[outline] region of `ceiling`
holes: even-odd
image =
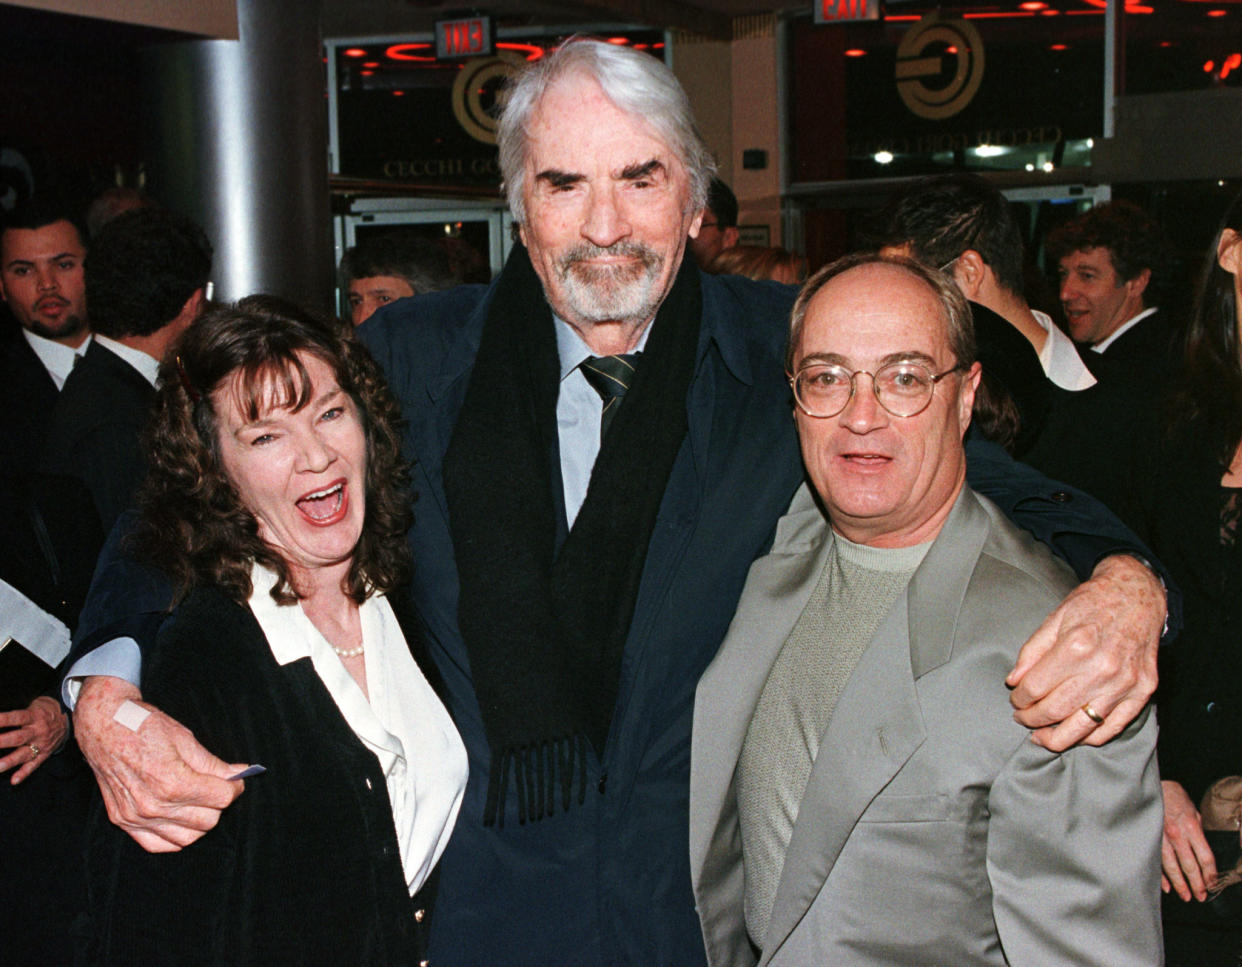
[[[491,14],[497,26],[515,27],[596,23],[636,23],[683,30],[724,39],[731,37],[733,17],[792,9],[809,9],[811,0],[607,0],[490,0],[472,9],[455,0],[323,0],[322,26],[325,37],[361,36],[432,31],[435,20],[468,15],[474,11]]]

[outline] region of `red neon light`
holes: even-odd
[[[1067,44],[1053,44],[1049,46],[1049,49],[1053,51],[1064,51],[1068,49]]]
[[[629,41],[628,38],[622,37],[611,37],[607,39],[607,43],[620,46],[628,45]]]
[[[397,97],[404,96],[405,92],[401,90],[396,90],[392,91],[392,96]]]
[[[1152,7],[1142,5],[1136,0],[1126,0],[1124,7],[1124,12],[1128,14],[1150,14],[1154,12]],[[1084,0],[1085,3],[1102,11],[1106,8],[1108,0]],[[1070,11],[1071,14],[1076,11]]]
[[[352,58],[358,58],[365,57],[368,55],[366,50],[362,48],[348,48],[343,51],[343,55]]]
[[[374,70],[361,70],[360,75],[365,77],[374,76]]]
[[[389,46],[384,53],[390,59],[398,60],[419,61],[435,60],[434,56],[421,56],[410,53],[417,50],[421,51],[431,49],[431,45],[424,43],[404,43]]]
[[[1227,10],[1219,9],[1208,10],[1206,15],[1211,18],[1217,18],[1227,16]]]
[[[1030,11],[1039,11],[1047,8],[1047,4],[1042,2],[1039,0],[1027,0],[1027,2],[1019,3],[1019,9]]]
[[[495,45],[496,49],[511,50],[523,54],[526,60],[532,62],[542,58],[546,53],[543,48],[534,45],[508,42],[497,42]]]
[[[865,56],[867,52],[865,50],[857,48],[852,48],[844,51],[844,56],[854,58]]]
[[[1224,63],[1219,77],[1223,82],[1232,70],[1242,67],[1242,54],[1235,52],[1228,57]]]
[[[1203,71],[1206,73],[1210,73],[1215,69],[1215,65],[1213,60],[1209,60],[1203,64]]]

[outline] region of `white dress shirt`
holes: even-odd
[[[1039,355],[1041,365],[1049,379],[1060,388],[1071,391],[1085,390],[1095,385],[1097,381],[1083,361],[1071,339],[1054,323],[1050,316],[1038,310],[1031,310],[1036,322],[1044,329],[1048,336]]]
[[[61,343],[37,335],[23,328],[22,333],[25,338],[48,372],[58,391],[62,389],[69,374],[79,357],[85,354],[90,343],[90,336],[77,348],[68,347]]]
[[[1125,322],[1106,338],[1095,344],[1091,347],[1092,351],[1102,354],[1117,340],[1141,321],[1159,310],[1154,306],[1146,309]]]
[[[600,449],[600,433],[603,403],[599,394],[587,381],[580,368],[581,363],[595,354],[571,325],[554,315],[560,370],[560,382],[557,403],[558,443],[567,523],[571,528],[585,499],[592,471]],[[651,329],[650,321],[644,330],[634,351],[639,353],[645,348]]]
[[[252,574],[253,592],[248,603],[278,663],[285,665],[307,656],[353,732],[376,757],[385,776],[403,868],[411,896],[421,887],[448,843],[464,793],[468,768],[465,748],[448,714],[415,663],[387,599],[372,595],[359,609],[365,658],[367,694],[360,688],[333,649],[299,605],[278,606],[269,593],[277,578],[274,573],[257,564]]]
[[[154,387],[156,386],[160,361],[140,350],[131,347],[105,336],[96,334],[95,338],[99,344],[112,352],[135,369]]]

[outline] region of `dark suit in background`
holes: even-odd
[[[49,421],[40,467],[45,471],[81,479],[92,496],[105,532],[110,530],[119,515],[130,506],[136,488],[146,474],[140,439],[156,391],[134,367],[95,340],[69,377]]]
[[[1158,309],[1155,313],[1141,320],[1114,342],[1102,353],[1085,346],[1080,347],[1081,358],[1096,377],[1103,381],[1126,375],[1143,379],[1156,379],[1162,384],[1172,373],[1174,360],[1179,357],[1179,347],[1175,345],[1178,328],[1171,315],[1163,309]]]
[[[32,469],[41,447],[43,429],[58,397],[56,385],[18,326],[6,320],[0,327],[0,401],[5,417],[0,423],[0,457],[5,475]]]
[[[60,393],[48,372],[17,326],[6,322],[0,329],[0,404],[6,417],[0,421],[0,578],[72,628],[90,581],[94,558],[80,553],[81,548],[100,547],[102,535],[94,508],[80,481],[35,473],[45,428]],[[7,775],[0,778],[0,960],[7,967],[71,962],[75,946],[70,924],[86,902],[81,863],[81,836],[93,783],[72,739],[66,748],[43,764],[21,785],[13,788]]]

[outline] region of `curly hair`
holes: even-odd
[[[1108,250],[1114,270],[1121,281],[1130,281],[1149,269],[1154,279],[1163,275],[1168,257],[1167,247],[1163,233],[1156,221],[1135,204],[1124,200],[1116,200],[1096,206],[1048,234],[1044,247],[1053,264],[1076,252],[1102,247]],[[1154,289],[1150,284],[1144,294],[1144,306]]]
[[[257,521],[242,502],[221,461],[219,434],[221,418],[212,395],[234,378],[237,399],[250,420],[272,405],[296,412],[309,404],[314,391],[302,356],[316,357],[330,367],[341,389],[354,401],[363,423],[367,454],[364,523],[342,590],[358,604],[375,592],[388,592],[399,586],[408,574],[410,558],[405,536],[411,520],[408,468],[400,453],[400,411],[376,364],[346,324],[319,318],[280,298],[258,295],[206,312],[186,330],[162,364],[156,402],[143,439],[149,473],[137,496],[141,519],[129,540],[133,552],[163,570],[174,583],[174,607],[196,585],[214,585],[242,604],[252,594],[251,569],[257,561],[280,576],[271,594],[279,604],[293,604],[298,598],[283,558],[260,538]]]

